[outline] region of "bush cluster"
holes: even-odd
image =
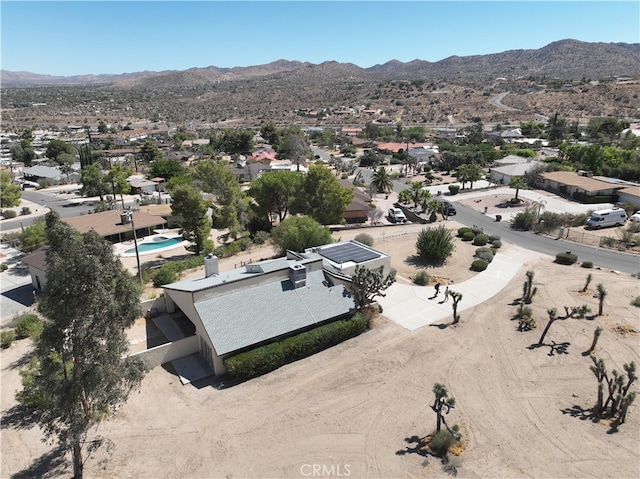
[[[332,322],[274,343],[259,347],[228,357],[224,361],[229,376],[235,379],[248,379],[265,374],[278,368],[286,363],[306,357],[360,334],[366,330],[367,324],[365,316],[361,313],[357,313],[351,318]]]
[[[570,252],[563,252],[565,253],[560,253],[556,254],[556,263],[568,265],[571,265],[577,262],[577,255],[573,254]]]
[[[487,262],[481,259],[477,259],[472,262],[471,269],[474,271],[479,272],[483,271],[487,268],[488,264]]]
[[[8,210],[8,209],[2,211],[2,216],[6,219],[16,218],[17,214],[14,210]]]
[[[462,237],[463,242],[464,241],[473,241],[473,240],[475,237],[474,233],[471,231],[466,231]]]
[[[2,331],[0,334],[0,347],[3,349],[10,347],[16,336],[14,331],[10,330],[5,330],[7,331]]]
[[[449,185],[448,188],[451,195],[455,195],[459,193],[460,187],[459,185]]]
[[[359,242],[365,245],[369,246],[373,246],[374,242],[374,240],[372,236],[366,233],[359,233],[354,239]]]
[[[465,233],[473,231],[468,227],[462,227],[458,229],[458,235],[461,239],[462,238],[464,237]]]
[[[429,274],[425,271],[419,271],[416,275],[414,281],[415,284],[422,286],[424,286],[428,284],[430,280]]]
[[[15,331],[16,339],[21,339],[29,337],[29,338],[36,339],[39,337],[43,329],[44,325],[43,323],[37,316],[29,314],[23,316],[18,319],[15,327]]]
[[[584,268],[593,268],[593,262],[589,261],[585,261],[580,265]]]
[[[473,240],[473,244],[477,246],[484,246],[487,244],[488,240],[488,235],[484,234],[485,233],[480,233],[475,236]]]
[[[484,247],[479,247],[481,248],[477,248],[474,254],[475,257],[484,261],[487,263],[491,263],[494,257],[494,253],[493,252],[490,248]]]

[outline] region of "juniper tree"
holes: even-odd
[[[78,234],[68,225],[58,220],[57,213],[48,213],[46,219],[49,248],[46,255],[48,285],[38,304],[38,311],[46,319],[43,331],[36,344],[34,357],[27,369],[21,371],[23,388],[16,396],[19,402],[33,411],[46,437],[56,437],[63,448],[72,451],[74,478],[83,478],[83,453],[89,429],[112,413],[117,405],[125,401],[130,391],[138,386],[144,374],[145,366],[140,360],[126,357],[128,346],[125,331],[140,315],[139,286],[114,255],[111,244],[92,231],[82,235]]]

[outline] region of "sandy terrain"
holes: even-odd
[[[185,386],[165,368],[153,369],[114,418],[91,431],[112,441],[112,447],[99,449],[86,463],[87,478],[293,478],[316,477],[391,478],[447,477],[437,459],[416,455],[411,437],[424,437],[435,428],[432,386],[437,381],[445,384],[457,402],[447,421],[461,425],[466,445],[458,475],[462,478],[637,478],[640,473],[640,404],[632,404],[626,423],[613,435],[605,424],[594,423],[581,413],[595,403],[598,382],[588,368],[592,362],[581,353],[589,347],[595,327],[605,327],[595,354],[605,359],[609,372],[631,361],[640,362],[640,311],[629,302],[640,293],[637,279],[611,272],[556,265],[547,257],[531,258],[512,282],[489,302],[466,311],[458,327],[425,327],[411,332],[382,317],[369,332],[323,352],[232,388],[220,389],[207,382]],[[50,471],[48,477],[69,476],[69,465],[65,472],[53,447],[40,442],[40,431],[11,419],[14,391],[19,388],[18,368],[30,346],[22,340],[2,352],[2,410],[8,421],[2,431],[2,477],[42,477],[35,471]],[[399,277],[409,278],[418,268],[409,257],[415,253],[415,236],[422,224],[373,229],[374,247],[391,252]],[[546,321],[546,308],[587,304],[596,312],[595,286],[602,282],[609,290],[602,318],[556,321],[547,336],[548,347],[528,348],[538,340]],[[521,295],[525,270],[534,269],[538,291],[532,305],[539,328],[529,332],[517,332],[512,302]],[[458,241],[454,260],[434,272],[453,281],[468,279],[471,249]],[[593,274],[590,292],[580,293],[588,272]],[[360,232],[351,230],[335,234],[345,241]],[[239,257],[221,260],[221,270],[231,266]],[[269,256],[250,251],[252,258]]]

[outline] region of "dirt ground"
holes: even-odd
[[[590,346],[596,326],[604,327],[595,354],[606,361],[607,369],[621,371],[624,363],[640,362],[639,309],[629,303],[640,294],[637,278],[602,270],[557,265],[548,257],[530,259],[510,284],[489,301],[465,312],[457,327],[425,327],[411,332],[383,318],[363,335],[251,381],[222,390],[208,381],[184,386],[167,368],[154,368],[113,418],[91,431],[91,436],[107,437],[110,445],[95,452],[85,464],[87,478],[302,478],[307,477],[412,478],[448,477],[437,459],[415,453],[416,440],[434,431],[436,418],[431,408],[433,383],[444,383],[457,403],[446,420],[461,427],[465,444],[459,478],[637,478],[640,474],[640,405],[632,404],[626,422],[613,434],[607,424],[594,422],[588,417],[597,395],[597,381],[583,352]],[[2,477],[69,477],[70,465],[62,462],[55,447],[41,442],[41,432],[15,416],[15,391],[20,387],[18,371],[30,346],[25,339],[2,351]],[[390,252],[400,280],[411,277],[419,268],[411,258],[420,224],[370,229],[376,248]],[[608,289],[603,316],[554,322],[542,347],[534,348],[546,323],[546,309],[586,304],[597,312],[596,284],[603,283]],[[538,292],[531,305],[539,326],[531,332],[518,332],[513,317],[527,269],[533,269]],[[468,245],[458,241],[453,261],[432,273],[460,282],[469,277]],[[346,241],[362,231],[350,229],[333,235]],[[239,257],[221,260],[221,269],[232,267]],[[581,293],[588,273],[594,274],[589,291]],[[254,250],[246,255],[269,257]]]

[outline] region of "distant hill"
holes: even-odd
[[[328,61],[317,65],[306,62],[281,60],[264,65],[244,67],[222,68],[211,66],[204,68],[192,68],[184,71],[142,72],[115,74],[86,75],[63,77],[22,72],[0,71],[0,83],[2,87],[48,85],[94,85],[117,84],[121,87],[171,88],[177,86],[198,86],[229,81],[253,79],[287,74],[297,82],[303,81],[330,83],[334,79],[366,80],[370,81],[395,79],[456,81],[460,83],[486,81],[499,77],[513,79],[524,77],[556,78],[566,80],[586,78],[593,79],[626,76],[635,77],[640,75],[640,44],[612,43],[591,43],[574,40],[561,40],[536,50],[512,50],[495,54],[460,57],[454,56],[435,62],[416,60],[405,63],[396,60],[364,69],[353,64]]]

